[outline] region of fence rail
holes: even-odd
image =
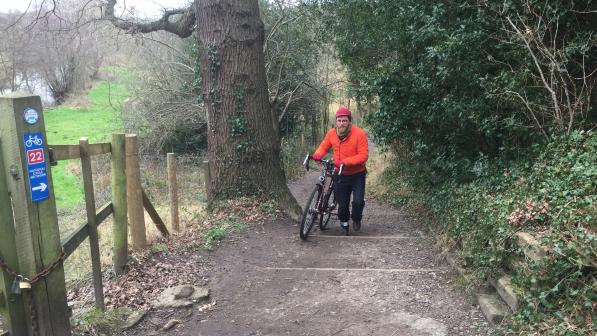
[[[89,235],[89,227],[88,222],[80,226],[76,229],[64,239],[61,243],[65,253],[65,258],[71,255],[77,248]],[[110,202],[101,207],[96,216],[96,222],[98,226],[109,216],[113,213],[113,206],[111,202]]]
[[[80,145],[49,145],[50,158],[52,163],[62,160],[79,159],[81,158]],[[97,143],[89,145],[89,156],[94,156],[104,154],[111,153],[111,143]]]

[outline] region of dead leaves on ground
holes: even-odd
[[[103,283],[106,307],[109,309],[125,307],[133,309],[149,309],[152,301],[166,288],[183,284],[206,285],[208,281],[207,274],[209,266],[196,249],[197,243],[201,241],[202,235],[210,229],[218,226],[225,222],[232,222],[249,226],[275,218],[281,213],[271,202],[249,197],[243,197],[220,203],[216,209],[202,220],[188,224],[182,233],[173,233],[170,239],[157,242],[141,254],[131,255],[127,273],[120,276],[106,276]],[[69,302],[74,302],[78,305],[93,307],[93,288],[88,280],[84,284],[76,285],[69,289],[68,298]]]

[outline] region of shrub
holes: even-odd
[[[483,281],[504,267],[507,259],[519,252],[512,243],[515,233],[522,230],[534,233],[548,251],[546,260],[515,269],[513,283],[524,291],[522,306],[511,321],[512,329],[524,334],[591,335],[595,333],[597,290],[597,170],[597,134],[589,132],[574,132],[568,137],[558,137],[545,146],[536,146],[532,154],[506,165],[492,159],[482,164],[485,168],[478,178],[464,183],[456,179],[446,180],[442,183],[430,183],[426,174],[421,174],[416,160],[402,160],[387,176],[394,187],[388,188],[394,194],[388,196],[400,204],[424,204],[431,210],[435,220],[432,228],[446,237],[449,245],[458,248],[467,265],[475,274],[474,280]]]

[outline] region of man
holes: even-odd
[[[368,140],[364,131],[352,124],[352,112],[347,108],[343,106],[336,111],[336,127],[329,130],[316,151],[312,156],[316,160],[320,160],[326,155],[330,148],[333,148],[333,157],[334,163],[337,168],[344,164],[343,175],[337,179],[335,187],[336,193],[336,199],[338,203],[338,216],[343,230],[348,233],[349,223],[348,225],[349,218],[352,218],[355,231],[359,231],[361,227],[361,223],[364,206],[365,181],[367,172],[365,164],[368,159]],[[352,207],[352,217],[349,208],[351,193],[353,198]]]

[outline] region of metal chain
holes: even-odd
[[[36,282],[50,274],[56,268],[64,261],[66,254],[63,248],[61,251],[57,259],[49,266],[40,272],[32,278],[29,282],[32,284],[36,283]]]
[[[39,331],[37,317],[37,312],[34,303],[32,290],[26,290],[25,293],[29,302],[29,306],[31,322],[32,332],[32,336],[39,336]],[[32,285],[48,275],[55,269],[64,261],[66,254],[62,248],[60,254],[57,260],[43,270],[37,274],[30,280],[28,282]],[[0,266],[8,273],[12,276],[16,278],[20,277],[25,278],[8,265],[0,254]]]
[[[12,276],[14,277],[18,277],[20,275],[14,269],[10,267],[2,257],[0,254],[0,267],[1,267],[8,273]]]
[[[41,271],[37,274],[30,280],[27,281],[32,284],[33,284],[40,280],[48,275],[55,269],[64,261],[66,254],[63,248],[61,251],[57,259],[52,264]],[[23,275],[20,274],[7,264],[0,254],[0,266],[9,274],[14,277],[18,277]]]
[[[30,290],[26,291],[25,291],[27,298],[29,302],[30,315],[31,323],[32,336],[38,336],[39,334],[39,330],[37,318],[37,311],[34,304],[33,296],[33,292]]]

